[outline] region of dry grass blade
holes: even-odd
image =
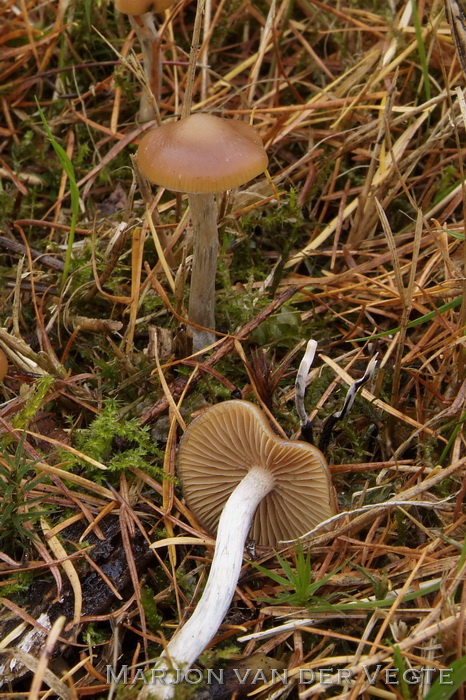
[[[66,622],[66,618],[63,616],[56,619],[47,637],[44,648],[39,659],[39,663],[34,673],[28,697],[28,700],[38,700],[41,687],[47,668],[48,663],[53,651],[58,638]],[[71,697],[71,693],[68,691],[67,695],[63,695],[63,688],[64,684],[55,683],[50,687],[57,692],[57,688],[61,685],[61,689],[60,697]]]
[[[7,649],[8,655],[18,660],[31,671],[36,675],[39,680],[42,675],[42,680],[51,688],[56,695],[64,700],[72,700],[73,696],[67,685],[59,680],[54,673],[47,668],[44,668],[44,662],[41,657],[38,661],[33,655],[19,649]],[[32,687],[31,691],[35,689]]]
[[[83,603],[81,586],[77,572],[72,562],[67,559],[67,553],[56,536],[48,536],[51,528],[44,518],[41,518],[41,525],[49,547],[56,558],[64,560],[62,564],[64,570],[69,580],[74,593],[74,601],[73,624],[78,624],[80,621]]]
[[[304,534],[303,537],[308,537],[312,536],[312,543],[317,546],[325,543],[334,538],[345,534],[349,532],[358,532],[368,521],[372,520],[377,513],[377,508],[383,511],[397,505],[397,503],[404,504],[410,503],[418,496],[462,469],[466,463],[466,458],[443,469],[438,469],[436,473],[430,475],[429,478],[417,485],[405,490],[388,500],[383,504],[361,508],[365,513],[337,528],[332,532],[321,535],[316,534],[320,530],[325,528],[324,524],[318,526],[311,532]],[[334,517],[335,521],[351,513],[346,513],[338,514]]]

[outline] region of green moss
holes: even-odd
[[[162,460],[162,454],[152,441],[149,427],[142,427],[137,419],[123,417],[116,401],[109,399],[88,428],[80,432],[77,437],[76,446],[82,453],[106,465],[110,472],[119,472],[128,468],[139,468],[151,474],[156,478],[162,478],[163,472],[162,468],[155,463]],[[95,472],[94,479],[103,479],[101,472]],[[90,469],[87,461],[86,468]]]
[[[160,629],[162,619],[158,612],[157,607],[154,601],[154,592],[147,586],[143,586],[141,589],[141,600],[144,611],[147,624],[150,630],[155,633]]]
[[[42,406],[47,395],[55,380],[53,377],[46,375],[37,380],[31,388],[26,402],[22,410],[16,414],[12,422],[13,428],[25,428],[36,415],[38,411]]]
[[[20,594],[27,592],[34,578],[33,572],[27,572],[23,571],[16,574],[12,572],[11,576],[15,578],[13,583],[6,583],[6,585],[2,586],[2,596],[5,597],[15,596],[15,600],[19,605],[23,596]]]
[[[89,623],[86,627],[84,634],[86,641],[89,645],[90,648],[94,645],[105,644],[112,637],[112,633],[110,629],[106,626],[102,624],[94,623]]]

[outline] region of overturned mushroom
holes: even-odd
[[[215,551],[208,580],[201,598],[190,618],[173,637],[155,668],[155,673],[170,675],[171,671],[182,668],[188,669],[215,635],[231,603],[240,573],[247,533],[259,544],[273,546],[281,540],[296,538],[335,514],[335,507],[329,472],[325,458],[317,448],[307,443],[280,439],[274,433],[261,410],[253,404],[242,400],[231,400],[209,408],[190,424],[182,438],[179,451],[178,468],[186,500],[191,510],[208,531],[217,531]],[[172,686],[155,683],[146,687],[142,695],[163,698],[172,698]]]
[[[188,317],[195,324],[211,330],[215,330],[215,280],[218,250],[217,215],[214,193],[237,187],[263,172],[267,168],[268,159],[259,135],[252,126],[243,122],[225,119],[206,114],[195,114],[177,122],[166,124],[147,133],[141,141],[138,151],[138,165],[141,172],[149,181],[175,191],[188,193],[193,229],[193,258]],[[215,336],[207,330],[193,329],[193,352],[201,350],[215,340]]]

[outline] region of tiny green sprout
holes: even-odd
[[[285,576],[273,572],[252,561],[252,566],[277,583],[283,588],[283,592],[278,594],[274,599],[262,599],[266,602],[279,605],[288,604],[293,606],[306,607],[313,603],[326,604],[330,599],[331,595],[323,598],[316,595],[320,588],[326,585],[334,574],[347,564],[347,561],[318,580],[314,581],[311,572],[311,562],[310,553],[304,555],[302,544],[298,542],[295,555],[295,561],[296,571],[291,567],[287,561],[276,553],[276,558],[283,570]]]

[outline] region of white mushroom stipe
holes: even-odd
[[[192,616],[170,642],[167,649],[167,655],[177,659],[179,663],[188,667],[194,662],[216,633],[228,610],[237,585],[242,564],[244,547],[247,535],[250,529],[253,517],[260,502],[273,488],[275,482],[273,476],[268,470],[256,466],[251,469],[231,494],[220,516],[214,555],[207,584]]]
[[[220,517],[217,534],[215,551],[207,584],[194,612],[185,624],[174,636],[168,645],[161,659],[155,666],[156,671],[166,671],[162,681],[147,686],[139,697],[150,697],[159,700],[170,700],[174,694],[174,685],[169,685],[171,672],[181,669],[189,669],[216,634],[228,610],[236,588],[242,566],[244,545],[256,511],[259,504],[274,487],[276,481],[270,471],[256,465],[246,475],[234,490],[227,501]]]

